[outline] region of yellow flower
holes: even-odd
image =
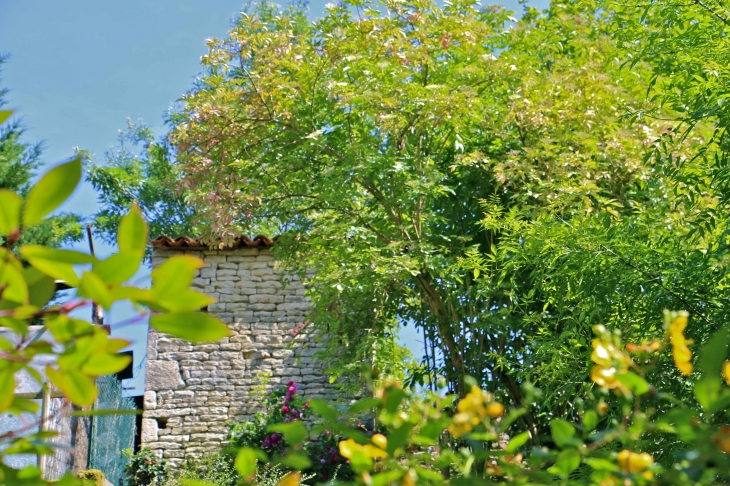
[[[278,481],[278,486],[300,486],[302,477],[300,473],[295,471],[291,471]]]
[[[340,441],[339,446],[340,455],[348,459],[350,459],[357,452],[368,458],[382,458],[387,457],[387,453],[383,450],[370,444],[362,445],[357,443],[352,439]]]
[[[673,349],[673,355],[676,367],[684,374],[688,376],[692,373],[693,367],[691,360],[692,354],[687,345],[687,342],[683,333],[687,323],[687,315],[678,315],[671,323],[669,327],[670,338]]]
[[[730,361],[725,361],[723,365],[723,373],[726,384],[730,386]]]
[[[623,450],[618,453],[618,465],[622,472],[627,473],[638,473],[642,472],[654,463],[653,457],[647,453],[635,453],[628,450]]]
[[[374,434],[372,438],[371,439],[373,443],[381,449],[383,449],[383,450],[387,449],[387,439],[384,435],[380,434]]]
[[[493,402],[488,404],[486,408],[486,414],[491,418],[497,418],[501,416],[504,412],[504,407],[501,403]]]
[[[496,419],[504,413],[504,406],[494,401],[493,395],[480,389],[479,387],[473,387],[470,391],[457,405],[458,413],[454,415],[452,424],[448,428],[449,432],[456,437],[460,437],[469,433],[485,419],[488,418]]]

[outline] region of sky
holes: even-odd
[[[205,38],[224,36],[244,4],[241,0],[126,0],[117,2],[93,0],[0,0],[0,54],[10,55],[0,74],[0,87],[10,88],[7,108],[15,110],[27,127],[26,142],[44,142],[44,162],[50,167],[72,156],[76,147],[89,151],[97,162],[103,162],[105,152],[114,147],[119,130],[126,126],[126,120],[143,121],[161,135],[165,133],[163,122],[165,113],[191,86],[200,69],[200,57],[206,53]],[[117,306],[105,320],[112,325],[112,335],[134,340],[135,366],[140,371],[146,347],[146,326],[144,322],[128,323],[134,315],[128,307]],[[90,216],[98,207],[94,190],[84,183],[62,209]],[[415,331],[409,327],[402,333],[402,341],[420,358],[422,350]],[[136,378],[125,382],[130,394],[143,393],[143,374],[138,372]],[[321,15],[327,1],[315,0],[310,3],[311,18]],[[96,241],[98,256],[108,256],[114,249]],[[509,9],[520,10],[516,1],[501,2]],[[544,9],[548,2],[539,0],[533,5]],[[85,241],[80,247],[85,250],[88,245]]]

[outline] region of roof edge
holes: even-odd
[[[205,244],[201,241],[187,236],[182,236],[174,239],[166,235],[162,235],[149,241],[153,249],[204,250],[233,250],[241,248],[258,248],[265,249],[274,246],[276,238],[272,239],[264,235],[258,235],[253,238],[242,235],[234,239],[232,244],[216,248]]]

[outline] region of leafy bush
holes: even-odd
[[[284,386],[278,388],[262,399],[264,410],[255,414],[253,421],[243,421],[230,424],[229,440],[232,447],[247,447],[262,450],[270,460],[282,456],[287,449],[287,441],[283,433],[271,430],[275,425],[302,421],[309,418],[309,401],[305,401],[298,393],[297,383],[290,381]],[[338,437],[327,430],[323,430],[315,438],[306,441],[303,447],[308,465],[302,469],[318,482],[331,480],[338,474],[340,478],[352,475],[346,460],[337,453]],[[264,469],[257,472],[259,479],[264,478],[268,469]]]
[[[180,486],[191,480],[209,483],[216,486],[235,486],[241,483],[241,477],[234,466],[235,454],[228,454],[224,451],[211,454],[207,454],[199,459],[190,459],[186,461],[182,469],[171,475],[171,477],[164,486]]]
[[[311,409],[326,419],[321,427],[336,431],[346,438],[338,443],[339,455],[349,460],[355,474],[352,483],[368,485],[401,483],[406,486],[418,484],[570,484],[637,485],[651,484],[696,485],[714,484],[730,480],[730,429],[725,411],[730,403],[730,361],[728,357],[730,324],[717,331],[695,359],[684,333],[689,321],[686,312],[665,312],[664,335],[644,342],[623,344],[620,332],[596,325],[592,348],[590,378],[594,385],[593,392],[584,397],[575,397],[577,421],[556,417],[550,422],[550,436],[537,437],[528,430],[507,437],[506,432],[513,424],[520,424],[539,396],[533,387],[524,384],[525,402],[522,407],[508,408],[497,402],[492,394],[478,387],[475,380],[466,380],[467,393],[461,397],[428,391],[422,397],[393,383],[354,404],[345,416],[355,416],[373,408],[384,434],[366,434],[361,430],[345,426],[338,411],[325,402],[312,400]],[[694,401],[683,401],[658,388],[662,383],[650,383],[651,372],[668,356],[675,363],[677,380],[693,390]],[[259,457],[257,450],[242,448],[235,464],[243,471],[251,470],[248,458]],[[288,440],[289,455],[298,455],[307,437],[299,433],[298,440]],[[612,406],[621,410],[618,420],[605,412]],[[291,474],[286,485],[302,481],[298,475]],[[701,374],[697,377],[695,362]]]
[[[106,478],[103,472],[99,470],[95,469],[89,469],[85,470],[82,470],[77,473],[77,477],[82,480],[82,484],[85,486],[105,486]]]
[[[165,484],[170,477],[170,472],[167,460],[154,454],[151,449],[144,448],[135,454],[132,454],[130,449],[125,451],[130,460],[125,467],[125,471],[126,481],[128,486],[161,486]]]

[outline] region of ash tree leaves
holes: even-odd
[[[14,396],[16,373],[23,369],[42,385],[44,380],[32,365],[37,355],[55,355],[55,360],[45,368],[46,379],[76,406],[89,407],[94,403],[97,393],[95,377],[120,371],[129,364],[130,357],[118,353],[130,343],[110,336],[105,329],[69,315],[75,308],[86,306],[92,301],[108,309],[116,302],[129,299],[137,308],[155,310],[153,325],[174,336],[189,337],[194,341],[215,340],[229,333],[223,322],[207,314],[195,311],[212,302],[210,298],[189,288],[196,271],[203,264],[199,259],[177,258],[153,275],[152,289],[144,289],[127,283],[142,263],[148,243],[147,224],[135,204],[121,220],[118,240],[119,252],[103,260],[81,252],[38,245],[16,245],[25,231],[47,222],[50,215],[71,195],[81,179],[81,160],[77,158],[51,169],[32,187],[24,204],[20,196],[8,190],[0,191],[0,236],[5,237],[5,245],[0,247],[0,327],[11,330],[19,338],[13,341],[0,337],[0,413],[20,414],[33,408],[32,403]],[[55,280],[62,280],[77,288],[76,298],[64,304],[48,305],[55,291]],[[8,436],[3,439],[10,446],[0,451],[0,463],[4,454],[16,451],[48,453],[53,451],[31,445],[27,440]],[[42,338],[47,331],[54,340],[53,346]],[[3,467],[0,473],[7,475],[14,470]],[[29,474],[26,469],[18,475]]]

